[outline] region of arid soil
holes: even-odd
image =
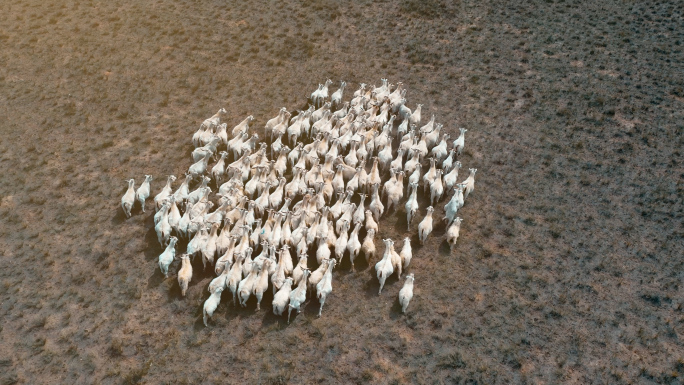
[[[442,1],[438,0],[257,2],[20,0],[0,2],[0,384],[241,383],[481,383],[642,383],[682,384],[684,377],[684,255],[682,147],[684,143],[684,9],[678,1]],[[160,252],[149,211],[126,220],[119,205],[128,179],[153,174],[153,196],[162,188],[167,174],[183,175],[190,163],[192,132],[221,106],[229,110],[229,128],[251,113],[258,128],[285,106],[292,110],[306,106],[306,96],[327,78],[349,82],[346,99],[362,81],[379,84],[382,77],[407,85],[408,106],[424,103],[423,117],[434,113],[454,139],[460,126],[468,129],[462,166],[478,168],[476,189],[460,213],[464,220],[456,251],[450,253],[440,225],[424,247],[414,248],[415,296],[406,315],[402,315],[396,297],[402,283],[392,277],[379,297],[373,268],[363,264],[355,274],[344,264],[334,272],[333,292],[320,319],[315,299],[290,325],[269,310],[235,309],[226,296],[206,329],[200,317],[211,274],[195,273],[187,298],[182,298],[175,277],[164,280],[156,264]],[[382,218],[379,239],[408,236],[403,210]]]

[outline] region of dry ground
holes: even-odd
[[[416,0],[340,2],[330,1],[280,1],[237,5],[223,1],[19,1],[0,2],[0,273],[0,383],[393,383],[683,383],[684,359],[682,184],[684,21],[680,2],[600,1],[462,1]],[[352,275],[344,265],[335,273],[334,290],[319,320],[315,301],[289,326],[266,310],[236,310],[224,299],[208,329],[201,324],[201,309],[210,275],[195,275],[187,298],[180,298],[175,279],[163,280],[155,263],[160,251],[147,214],[124,220],[119,204],[127,178],[153,174],[155,195],[168,173],[181,174],[189,166],[190,137],[201,121],[225,105],[232,125],[253,113],[258,127],[283,107],[303,107],[307,94],[327,77],[350,82],[350,92],[362,81],[379,83],[381,76],[407,84],[410,108],[420,102],[455,134],[459,125],[469,129],[463,167],[478,167],[477,189],[463,210],[464,223],[456,252],[448,253],[442,227],[415,256],[416,294],[407,316],[400,315],[396,295],[402,283],[393,278],[380,298],[371,268]],[[381,237],[404,237],[403,213],[384,218]]]

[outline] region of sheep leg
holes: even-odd
[[[323,296],[319,298],[320,304],[319,312],[318,313],[318,317],[320,318],[322,313],[322,309],[324,305],[325,301],[325,297]]]
[[[287,324],[290,324],[290,319],[292,308],[292,307],[290,304],[288,310],[288,315]]]

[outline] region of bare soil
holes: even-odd
[[[0,384],[73,383],[483,383],[683,383],[684,373],[684,255],[682,147],[684,143],[683,9],[678,1],[449,1],[442,0],[254,2],[20,0],[0,2],[0,313]],[[347,96],[363,81],[380,83],[381,76],[407,85],[409,107],[424,103],[424,116],[434,113],[455,139],[458,127],[468,127],[463,166],[478,168],[476,189],[461,213],[464,220],[456,252],[450,253],[440,226],[424,247],[416,247],[411,269],[416,274],[415,295],[407,315],[401,315],[396,296],[402,284],[392,277],[381,297],[372,267],[362,266],[356,274],[343,265],[335,274],[332,294],[320,319],[315,300],[289,325],[269,310],[234,309],[230,301],[222,301],[209,328],[202,325],[202,308],[211,274],[195,274],[187,298],[181,298],[175,277],[164,280],[155,263],[160,252],[149,211],[126,220],[119,205],[128,179],[154,175],[153,194],[157,194],[168,174],[182,175],[190,164],[191,134],[221,106],[229,109],[229,128],[252,113],[259,128],[282,107],[302,108],[307,95],[325,78],[348,81]],[[383,218],[379,238],[407,236],[402,210]]]

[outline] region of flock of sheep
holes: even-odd
[[[449,147],[449,134],[439,135],[443,125],[436,124],[434,115],[421,128],[421,104],[413,112],[405,104],[406,88],[399,82],[394,90],[385,78],[381,87],[368,87],[362,83],[349,102],[342,102],[345,82],[329,98],[328,89],[332,82],[328,80],[311,94],[312,106],[294,116],[283,107],[264,127],[269,144],[259,141],[259,134],[249,132],[253,116],[249,116],[228,133],[225,108],[204,121],[192,138],[195,148],[192,154],[193,162],[182,184],[174,191],[171,186],[177,178],[171,174],[162,190],[154,199],[154,221],[159,243],[165,250],[159,257],[159,267],[167,279],[169,267],[176,257],[176,244],[179,239],[189,240],[177,276],[184,297],[193,273],[191,259],[201,255],[204,267],[213,267],[217,276],[209,285],[210,296],[204,304],[204,324],[212,316],[226,287],[231,291],[234,303],[245,307],[251,294],[257,298],[257,310],[270,283],[273,289],[273,312],[279,316],[288,308],[288,324],[293,309],[299,313],[309,290],[320,302],[319,317],[327,297],[332,291],[332,270],[348,254],[353,271],[355,261],[362,252],[367,263],[376,255],[375,238],[380,217],[391,209],[399,210],[406,191],[408,198],[404,205],[409,229],[419,210],[417,192],[421,181],[426,195],[429,190],[431,206],[418,226],[419,241],[423,244],[433,229],[433,206],[444,198],[445,192],[454,194],[444,208],[448,242],[453,249],[459,235],[461,220],[456,214],[473,189],[476,169],[461,183],[456,182],[461,164],[457,159],[463,150],[465,129],[460,128],[460,135]],[[405,237],[400,253],[396,252],[393,239],[384,239],[384,255],[375,265],[381,293],[386,279],[396,271],[400,279],[412,259],[411,238]],[[151,176],[147,175],[137,191],[132,178],[120,203],[128,218],[137,200],[145,213],[145,202],[149,198]],[[413,295],[414,274],[408,274],[398,296],[404,313]],[[315,250],[317,269],[309,270],[309,250]],[[217,188],[217,209],[210,199],[212,180]],[[190,184],[198,182],[198,187],[190,192]],[[294,261],[290,249],[294,249],[298,260]],[[215,165],[208,167],[213,158]]]

